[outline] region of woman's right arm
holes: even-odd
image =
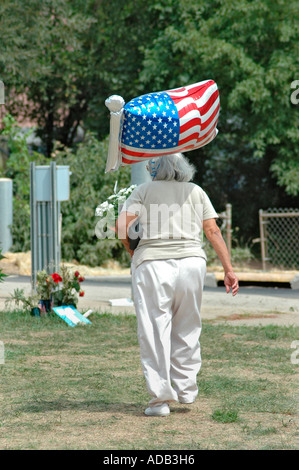
[[[222,264],[225,273],[224,282],[226,289],[228,294],[231,288],[233,296],[237,294],[239,287],[238,279],[234,272],[231,264],[230,257],[228,252],[227,247],[223,238],[220,230],[216,223],[216,219],[208,219],[203,221],[203,229],[206,236],[212,245],[214,249]]]
[[[136,220],[137,216],[137,215],[124,211],[122,212],[121,212],[116,222],[116,232],[118,236],[118,237],[123,244],[125,248],[129,253],[132,258],[134,252],[130,248],[130,246],[128,234],[128,230],[131,224]]]

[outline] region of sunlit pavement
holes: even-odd
[[[203,295],[202,312],[203,321],[210,320],[235,324],[260,325],[274,324],[278,325],[299,326],[299,289],[272,287],[240,287],[239,293],[234,297],[226,292],[224,287],[210,287],[211,283],[207,277]],[[100,313],[109,312],[114,313],[135,314],[130,276],[100,276],[86,279],[81,286],[85,293],[84,297],[79,297],[78,310],[83,313],[90,309],[94,310],[89,319]],[[30,293],[31,289],[30,276],[10,275],[0,286],[0,309],[5,310],[5,302],[17,287],[23,289],[25,293]],[[111,305],[117,302],[117,306]]]

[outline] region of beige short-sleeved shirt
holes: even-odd
[[[206,259],[206,255],[202,247],[203,237],[203,221],[212,218],[219,218],[209,198],[203,189],[194,183],[171,181],[152,181],[137,186],[123,206],[122,212],[126,211],[139,216],[139,222],[142,228],[142,236],[133,256],[133,263],[137,266],[146,260],[180,258],[192,256],[198,256]]]

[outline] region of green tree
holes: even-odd
[[[15,116],[23,115],[37,122],[39,133],[44,143],[44,152],[50,157],[55,140],[59,140],[65,145],[72,145],[79,125],[95,132],[99,138],[103,138],[109,133],[109,117],[104,103],[106,98],[113,93],[123,94],[126,99],[142,91],[138,78],[143,58],[140,45],[146,45],[153,35],[155,22],[149,13],[147,5],[143,0],[111,0],[104,2],[97,0],[3,0],[0,5],[0,76],[6,86],[7,109]]]
[[[144,66],[139,78],[145,85],[157,89],[166,89],[211,78],[217,82],[220,92],[221,109],[218,127],[220,133],[213,143],[199,150],[187,154],[198,167],[197,181],[206,187],[219,209],[226,202],[233,203],[234,225],[239,225],[241,234],[246,239],[255,235],[258,228],[257,209],[280,205],[291,207],[299,202],[294,198],[299,192],[299,150],[298,146],[299,128],[298,108],[291,103],[291,84],[298,74],[298,18],[296,1],[273,2],[269,0],[223,0],[213,1],[193,0],[162,1],[155,5],[164,19],[167,13],[173,19],[169,25],[164,23],[156,37],[144,50]]]
[[[221,0],[215,1],[183,0],[166,3],[175,5],[176,15],[175,22],[162,29],[152,45],[145,49],[144,67],[141,74],[142,81],[160,88],[177,86],[209,77],[215,79],[219,86],[221,97],[221,116],[219,126],[222,133],[237,132],[241,152],[245,149],[250,151],[253,158],[260,158],[271,152],[274,173],[282,176],[283,169],[285,178],[280,178],[278,182],[286,186],[286,191],[295,196],[299,191],[299,152],[297,143],[299,136],[299,122],[298,109],[290,103],[291,85],[298,73],[299,40],[299,27],[296,1],[273,2],[269,0]],[[165,16],[166,7],[162,11]]]
[[[89,16],[73,10],[71,6],[72,2],[57,0],[46,1],[28,0],[23,2],[16,0],[4,0],[0,7],[0,58],[0,74],[6,86],[7,109],[16,116],[21,114],[37,122],[44,143],[46,155],[50,155],[55,137],[68,144],[72,141],[78,125],[87,109],[88,87],[86,89],[87,96],[85,96],[81,87],[82,76],[88,72],[86,63],[89,59],[83,46],[83,37],[87,35],[95,20]]]

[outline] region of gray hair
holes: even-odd
[[[196,171],[195,166],[190,163],[182,153],[177,153],[170,155],[166,155],[153,159],[156,164],[157,173],[154,179],[157,180],[164,180],[168,181],[175,180],[181,182],[188,182],[192,180]]]

